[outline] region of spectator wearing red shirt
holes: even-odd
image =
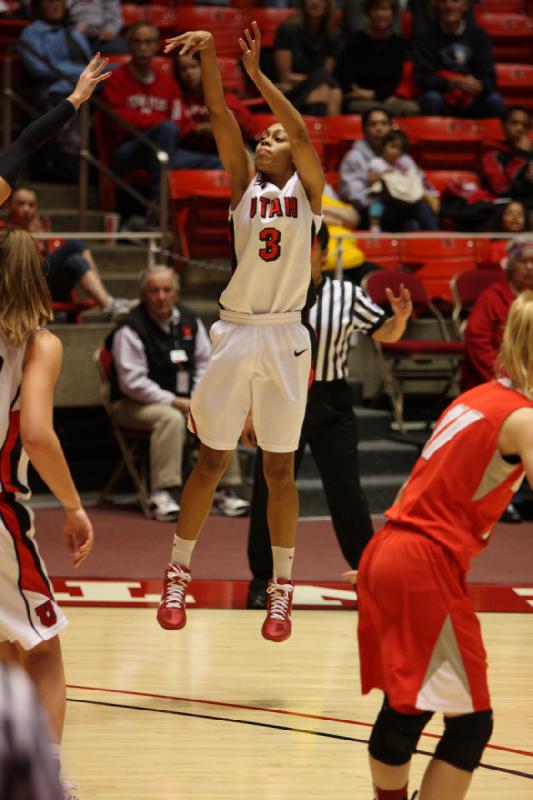
[[[465,391],[481,383],[494,379],[495,366],[509,309],[516,296],[526,289],[533,289],[533,241],[521,238],[513,240],[509,245],[505,277],[488,286],[479,296],[469,317],[465,332],[466,353],[463,362],[461,381],[461,391]]]
[[[216,152],[216,146],[212,132],[208,111],[204,98],[202,84],[200,58],[200,53],[180,55],[178,52],[174,59],[174,74],[180,89],[181,98],[176,101],[175,112],[180,131],[181,140],[188,148],[205,152]],[[244,140],[252,142],[257,138],[257,125],[252,114],[235,94],[231,92],[225,92],[225,100],[226,104],[233,114],[241,130]]]
[[[485,150],[482,160],[481,175],[485,185],[497,198],[505,198],[520,201],[525,205],[529,212],[533,211],[533,144],[530,139],[531,125],[531,115],[526,108],[519,106],[512,106],[507,109],[502,119],[505,138],[503,142],[494,142]]]
[[[158,49],[160,38],[158,28],[140,21],[129,28],[127,39],[132,58],[130,62],[116,69],[111,80],[103,93],[103,99],[113,111],[144,134],[169,156],[169,169],[221,169],[221,163],[217,155],[194,151],[181,147],[179,129],[176,123],[176,102],[178,89],[171,75],[154,65],[154,57]],[[111,167],[119,172],[142,167],[149,169],[151,180],[151,194],[154,199],[158,198],[159,184],[159,162],[155,154],[141,142],[131,136],[128,131],[117,123],[111,122],[109,133],[115,146]]]

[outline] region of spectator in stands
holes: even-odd
[[[465,343],[466,351],[463,361],[461,377],[461,391],[465,391],[477,385],[494,379],[498,356],[502,340],[504,328],[511,304],[521,292],[533,289],[533,239],[518,238],[509,242],[505,270],[505,276],[488,286],[479,296],[468,319],[465,331]],[[507,508],[501,520],[507,522],[520,522],[522,518],[516,503],[520,501],[519,492]]]
[[[380,156],[375,156],[371,159],[368,170],[369,193],[375,199],[370,208],[371,228],[395,232],[421,230],[438,230],[438,225],[435,216],[439,209],[438,195],[428,182],[424,173],[408,154],[408,138],[402,131],[392,130],[383,139]]]
[[[533,239],[518,238],[509,242],[504,276],[486,288],[479,296],[469,317],[465,331],[466,354],[464,359],[461,380],[461,390],[464,391],[476,385],[494,379],[494,369],[509,308],[516,296],[526,289],[533,289]]]
[[[388,134],[392,126],[392,117],[388,109],[370,109],[362,115],[363,132],[364,138],[354,143],[352,147],[343,158],[339,168],[339,194],[341,199],[352,204],[359,215],[358,226],[363,228],[368,227],[369,219],[369,209],[371,198],[368,193],[368,172],[370,161],[380,153],[384,137]]]
[[[78,30],[87,36],[93,52],[99,52],[103,55],[127,53],[127,44],[124,38],[119,35],[124,25],[120,0],[75,0],[70,7],[70,15]]]
[[[533,145],[530,138],[531,126],[531,114],[526,108],[519,106],[512,106],[505,111],[502,122],[505,138],[503,142],[495,142],[487,147],[482,158],[481,175],[485,185],[493,194],[497,198],[505,198],[521,201],[525,206],[530,214],[533,210]]]
[[[129,309],[129,302],[124,299],[111,297],[101,279],[94,258],[84,241],[77,239],[69,240],[51,251],[49,240],[37,239],[35,241],[42,261],[43,269],[52,300],[57,301],[68,301],[74,288],[79,285],[86,294],[95,299],[101,309],[101,317],[107,321],[123,314]],[[10,223],[31,233],[47,233],[51,231],[51,226],[48,218],[39,214],[36,191],[20,185],[11,195],[8,208]]]
[[[179,303],[179,281],[177,273],[167,266],[156,266],[142,272],[140,284],[141,301],[123,320],[106,341],[106,345],[113,355],[113,375],[111,383],[111,400],[119,425],[150,431],[151,504],[155,520],[166,521],[176,519],[179,511],[178,497],[182,483],[183,455],[187,437],[187,419],[191,396],[205,370],[210,353],[209,337],[202,322],[191,310]],[[233,487],[242,483],[238,459],[234,454],[214,498],[214,508],[227,516],[239,516],[248,512],[249,504],[236,495]]]
[[[365,0],[364,8],[368,21],[365,29],[351,34],[346,40],[338,58],[335,75],[343,91],[343,113],[361,113],[368,109],[382,104],[395,116],[405,116],[419,113],[418,103],[397,95],[406,54],[406,42],[402,36],[393,32],[394,17],[398,6],[397,0]]]
[[[531,231],[532,228],[527,210],[522,202],[512,201],[499,208],[497,213],[486,227],[487,231],[517,235]],[[482,262],[483,268],[489,268],[498,270],[505,269],[507,261],[507,248],[509,240],[496,238],[487,243],[487,249]]]
[[[81,73],[92,57],[92,53],[87,37],[73,25],[66,9],[64,0],[33,0],[31,5],[33,20],[22,32],[20,39],[21,44],[20,53],[23,67],[34,83],[32,88],[35,93],[39,92],[43,105],[50,108],[71,92]],[[65,77],[59,77],[56,70],[63,73]],[[30,52],[24,45],[31,48]]]
[[[177,87],[171,75],[154,64],[154,59],[159,47],[160,36],[157,27],[140,21],[129,28],[127,38],[132,57],[132,61],[116,69],[102,96],[112,110],[120,117],[145,135],[157,146],[169,155],[169,169],[221,169],[221,163],[217,155],[190,150],[180,146],[180,131],[175,123]],[[120,172],[141,167],[148,169],[150,176],[150,190],[152,198],[158,199],[160,167],[157,156],[140,141],[132,136],[131,132],[113,120],[109,122],[109,134],[113,151],[112,167]]]
[[[436,21],[416,30],[413,36],[414,77],[422,92],[419,102],[422,113],[429,116],[442,115],[462,116],[472,118],[501,116],[504,111],[502,98],[496,89],[494,63],[490,39],[487,33],[467,17],[468,0],[436,0]]]
[[[299,9],[284,21],[276,31],[273,56],[276,79],[279,87],[296,108],[303,114],[319,116],[339,114],[341,109],[342,91],[333,77],[336,56],[340,40],[340,33],[334,29],[335,3],[331,0],[300,0]]]
[[[179,127],[181,140],[185,146],[193,150],[204,152],[217,152],[209,118],[208,110],[204,100],[201,74],[200,53],[180,55],[177,50],[174,60],[175,77],[180,88],[180,98],[176,102],[176,120]],[[233,113],[240,127],[244,141],[254,142],[257,135],[257,126],[251,113],[236,95],[230,92],[225,92],[225,100],[228,107]]]

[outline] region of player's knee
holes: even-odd
[[[434,757],[459,769],[472,772],[478,767],[484,750],[491,736],[493,728],[493,721],[492,710],[485,711],[445,718],[445,729],[442,737],[435,751]]]
[[[413,714],[404,714],[390,707],[386,699],[375,722],[369,742],[369,752],[374,759],[391,766],[399,766],[407,763],[415,752],[419,739],[425,726],[432,717],[432,712],[425,712]]]
[[[208,483],[214,479],[218,480],[225,470],[232,455],[232,451],[224,451],[214,450],[203,445],[201,445],[197,463],[195,469]]]
[[[293,454],[271,454],[263,453],[263,467],[265,479],[268,485],[271,490],[288,484],[294,480],[294,469]]]

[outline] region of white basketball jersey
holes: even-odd
[[[304,308],[311,276],[310,254],[314,235],[322,223],[321,215],[313,213],[303,186],[296,171],[282,189],[269,182],[264,182],[259,174],[253,178],[236,208],[229,213],[232,242],[233,276],[220,297],[220,304],[224,309],[247,314],[259,314],[282,313],[300,311]]]
[[[22,375],[22,367],[26,345],[19,347],[11,347],[4,340],[0,338],[0,500],[4,494],[14,495],[18,499],[28,499],[31,493],[27,485],[27,474],[28,458],[22,447],[20,436],[20,408],[19,404]]]

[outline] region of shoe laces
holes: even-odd
[[[180,608],[184,603],[187,586],[191,579],[190,573],[186,572],[178,565],[170,564],[167,571],[167,575],[165,605],[169,608]]]
[[[282,584],[272,583],[267,587],[267,592],[270,596],[270,609],[269,614],[270,618],[283,621],[287,618],[289,607],[289,599],[294,589],[293,584]]]

